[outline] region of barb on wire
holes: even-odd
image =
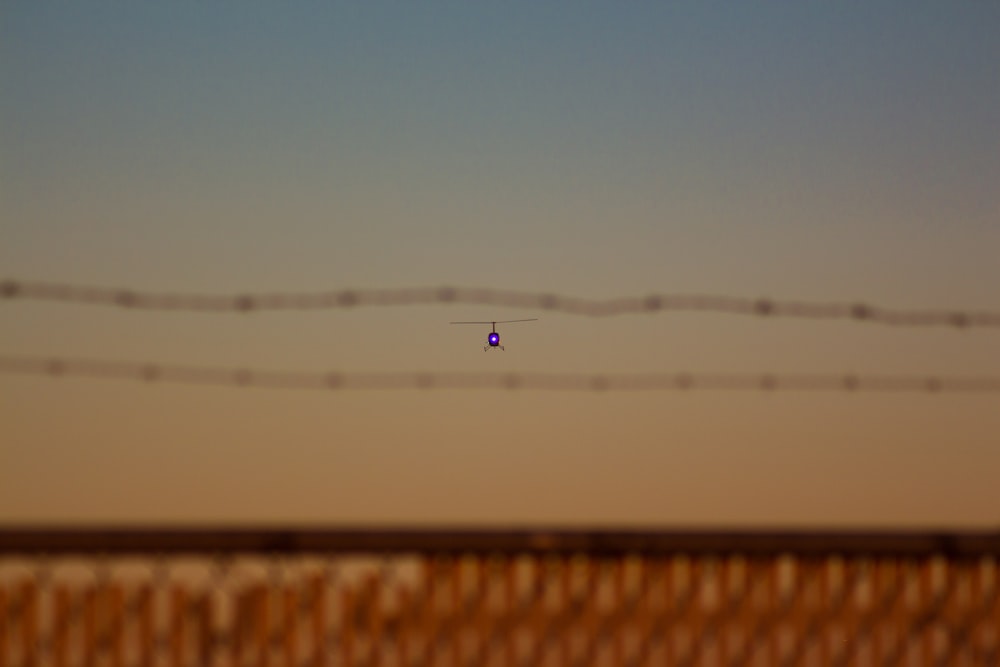
[[[811,392],[950,393],[985,394],[1000,393],[1000,376],[970,376],[815,374],[619,373],[507,373],[449,372],[298,372],[113,361],[19,356],[0,356],[0,373],[58,377],[130,380],[198,385],[284,389],[338,390],[377,390],[436,389],[447,390],[490,389],[594,392],[611,391],[686,391],[699,390],[759,392]]]
[[[780,317],[867,322],[906,327],[945,326],[956,328],[1000,328],[1000,311],[982,311],[886,308],[863,303],[842,303],[782,300],[691,294],[651,294],[647,296],[604,299],[591,299],[539,292],[457,287],[382,289],[350,289],[322,292],[239,294],[233,295],[173,294],[123,289],[7,280],[0,283],[0,300],[31,300],[109,306],[131,309],[200,312],[250,312],[254,311],[340,309],[364,306],[394,306],[432,304],[469,304],[545,310],[583,316],[606,317],[630,314],[669,312],[702,312],[764,317]]]

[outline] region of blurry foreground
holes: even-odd
[[[997,665],[1000,661],[999,534],[512,531],[384,530],[56,530],[0,529],[0,665],[572,665]]]

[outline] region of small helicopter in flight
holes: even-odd
[[[502,321],[468,321],[450,322],[450,324],[478,324],[476,325],[490,324],[492,329],[487,338],[487,345],[483,347],[485,352],[490,349],[499,347],[502,351],[505,347],[500,344],[500,336],[496,329],[496,324],[537,321],[538,318],[530,318],[528,319],[522,319]]]

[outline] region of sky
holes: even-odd
[[[371,287],[480,286],[601,298],[658,292],[866,302],[901,308],[1000,309],[1000,5],[916,1],[873,3],[267,3],[4,3],[0,9],[0,278],[197,293],[292,292]],[[408,391],[316,393],[0,375],[0,522],[247,523],[771,527],[994,527],[1000,524],[1000,413],[996,396],[694,392],[561,394],[524,391]],[[13,300],[0,303],[0,353],[317,371],[690,372],[1000,374],[997,333],[696,314],[625,315],[601,320],[519,309],[450,305],[240,314],[146,312]],[[540,319],[502,329],[505,352],[482,352],[486,329],[448,326],[449,320]]]

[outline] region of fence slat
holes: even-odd
[[[0,667],[7,667],[9,650],[8,635],[9,635],[8,626],[12,613],[8,606],[8,602],[9,596],[6,587],[0,584]]]

